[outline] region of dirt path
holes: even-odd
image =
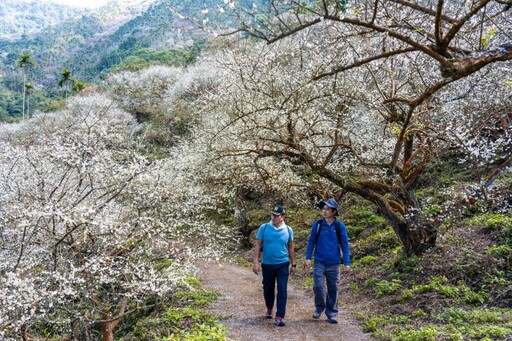
[[[229,329],[229,339],[239,341],[276,340],[283,341],[335,340],[356,341],[374,340],[367,334],[363,333],[355,321],[351,318],[347,306],[341,307],[337,325],[327,324],[325,314],[318,320],[313,320],[311,316],[313,309],[313,297],[299,288],[295,288],[293,282],[288,285],[288,298],[285,327],[275,327],[272,320],[264,318],[265,309],[262,291],[261,274],[257,276],[250,269],[231,264],[220,263],[204,263],[199,266],[199,276],[204,286],[219,291],[221,295],[216,303],[211,308],[212,313],[226,317],[221,322]]]

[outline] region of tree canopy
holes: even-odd
[[[446,2],[391,0],[387,1],[271,1],[263,8],[234,6],[241,30],[269,45],[261,44],[220,57],[218,64],[226,70],[229,80],[217,96],[212,96],[210,111],[221,114],[213,121],[212,150],[223,157],[246,157],[264,183],[282,170],[302,179],[302,185],[317,186],[316,182],[325,182],[344,192],[354,193],[372,202],[393,227],[407,255],[420,254],[436,244],[437,229],[443,220],[443,214],[458,206],[469,197],[480,197],[487,190],[491,174],[510,163],[510,126],[495,140],[485,139],[479,131],[484,126],[494,127],[501,118],[508,120],[511,104],[510,87],[502,77],[509,72],[512,55],[512,28],[509,23],[511,5],[508,1]],[[484,190],[468,189],[468,193],[458,193],[453,201],[448,200],[438,216],[427,216],[414,192],[425,170],[448,148],[457,148],[489,171],[478,181]]]

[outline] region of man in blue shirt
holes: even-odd
[[[335,218],[339,215],[337,202],[333,199],[329,199],[326,201],[321,201],[318,205],[322,210],[323,219],[316,221],[313,224],[307,246],[306,255],[306,267],[310,268],[312,255],[314,249],[314,264],[313,269],[315,310],[313,314],[313,318],[318,319],[324,310],[329,323],[337,323],[336,317],[338,313],[338,290],[340,274],[340,265],[343,260],[345,271],[350,271],[350,255],[347,230],[344,223]],[[327,293],[324,283],[327,282]],[[340,252],[341,245],[342,255]]]
[[[261,225],[256,236],[255,247],[253,255],[253,273],[259,274],[259,260],[260,252],[262,252],[261,264],[263,279],[263,289],[266,308],[266,318],[270,319],[274,316],[272,312],[275,298],[275,288],[277,282],[277,306],[275,322],[275,326],[285,326],[284,320],[287,297],[287,287],[289,274],[294,275],[296,267],[294,250],[293,245],[293,230],[284,223],[286,213],[284,208],[280,205],[275,205],[271,213],[271,222]],[[290,260],[292,265],[289,270]]]

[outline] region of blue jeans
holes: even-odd
[[[287,300],[287,286],[289,274],[289,262],[275,265],[262,264],[263,286],[263,290],[265,302],[267,309],[272,309],[274,305],[276,282],[277,284],[277,305],[276,317],[285,317],[286,304]]]
[[[313,274],[314,283],[313,287],[316,312],[320,313],[325,310],[325,313],[328,318],[333,318],[337,316],[338,312],[338,289],[340,277],[340,264],[331,264],[329,265],[314,261]],[[326,290],[325,281],[327,284],[327,292]]]

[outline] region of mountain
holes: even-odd
[[[41,31],[46,28],[53,26],[57,26],[71,19],[77,18],[81,15],[81,10],[50,2],[10,0],[3,0],[0,3],[0,40],[6,40],[10,41],[20,39],[24,35],[29,36]]]
[[[76,9],[49,2],[7,0],[0,3],[1,18],[0,51],[0,120],[21,116],[23,85],[23,71],[16,65],[21,54],[29,54],[37,66],[28,69],[27,80],[32,86],[30,105],[32,109],[49,109],[44,98],[55,99],[59,97],[58,82],[64,69],[70,70],[74,79],[92,83],[113,69],[137,67],[157,63],[172,65],[185,65],[191,62],[198,51],[204,32],[198,29],[194,24],[175,15],[171,8],[180,8],[187,15],[193,16],[194,11],[200,12],[201,4],[196,1],[154,0],[113,0],[106,5],[97,9]]]
[[[42,32],[51,27],[58,27],[65,24],[71,20],[78,20],[82,16],[98,16],[101,20],[103,24],[107,26],[114,25],[127,21],[136,16],[156,0],[128,0],[122,1],[116,0],[112,0],[105,6],[95,9],[79,8],[63,5],[50,0],[45,1],[25,0],[3,0],[0,3],[0,40],[5,41],[22,40]]]
[[[221,9],[229,6],[222,0],[112,0],[102,7],[95,9],[78,9],[57,4],[51,1],[39,2],[32,0],[3,0],[0,5],[0,92],[4,98],[0,100],[0,121],[10,117],[21,117],[23,85],[22,70],[16,65],[21,54],[29,54],[37,66],[28,69],[27,78],[32,90],[30,105],[32,109],[50,110],[44,99],[57,99],[63,92],[58,86],[63,70],[70,70],[73,79],[93,84],[113,70],[138,69],[154,63],[181,66],[191,63],[200,51],[207,34],[199,27],[206,18],[213,27],[234,25],[233,17]],[[255,0],[256,4],[262,8],[268,4],[268,0]],[[244,0],[242,6],[252,7],[252,2]]]

